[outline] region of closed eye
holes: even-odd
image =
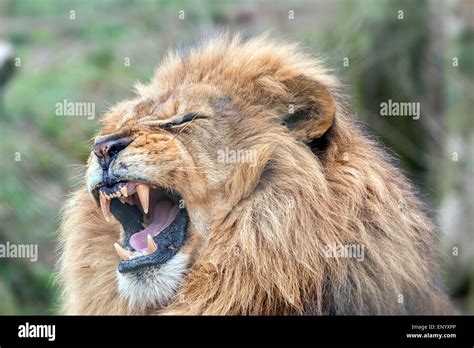
[[[192,121],[198,118],[207,118],[204,116],[200,115],[196,113],[190,113],[175,119],[167,122],[162,125],[163,128],[168,129],[169,129],[176,126],[180,126]]]
[[[143,120],[140,124],[151,127],[158,127],[164,129],[171,130],[174,128],[178,128],[191,122],[197,119],[207,119],[207,116],[201,115],[197,113],[189,113],[171,120]]]

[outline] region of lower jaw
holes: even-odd
[[[147,268],[159,268],[173,258],[180,250],[186,241],[189,218],[187,211],[183,209],[181,209],[173,223],[153,238],[158,250],[150,254],[129,260],[120,260],[118,266],[118,271],[121,273],[126,273],[136,271],[140,271]],[[130,244],[129,243],[131,235],[126,236],[126,241],[123,247],[130,248]]]

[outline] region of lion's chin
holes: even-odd
[[[148,308],[158,309],[168,304],[173,297],[185,277],[185,273],[189,262],[190,256],[181,252],[179,252],[165,263],[157,267],[149,267],[130,272],[123,273],[117,270],[118,288],[119,294],[128,301],[128,305],[134,310],[143,312]]]

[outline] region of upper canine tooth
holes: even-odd
[[[115,197],[117,198],[121,197],[121,192],[120,191],[116,191],[115,193]]]
[[[144,184],[138,184],[136,187],[137,194],[138,194],[141,205],[146,215],[148,213],[149,207],[149,194],[150,188],[148,185]]]
[[[147,236],[147,248],[149,255],[157,250],[157,247],[151,235],[149,233]]]
[[[120,189],[121,194],[125,197],[128,197],[128,190],[126,185],[124,186]]]
[[[121,247],[118,243],[114,243],[114,247],[117,253],[122,260],[128,260],[131,258],[132,254],[132,252]]]
[[[101,191],[99,195],[100,201],[101,210],[107,222],[110,222],[110,201]]]

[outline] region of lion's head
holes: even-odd
[[[157,70],[150,84],[137,86],[135,98],[120,103],[105,113],[101,119],[102,128],[94,141],[86,175],[87,189],[78,192],[65,208],[65,221],[62,228],[63,250],[61,268],[68,311],[86,313],[140,313],[158,310],[180,313],[276,313],[407,312],[420,295],[431,299],[433,280],[429,272],[431,227],[409,185],[344,111],[337,92],[338,85],[317,60],[310,58],[298,46],[261,37],[244,40],[237,36],[222,35],[186,52],[170,53]],[[332,258],[325,253],[325,247],[333,244],[366,246],[366,261]],[[386,296],[406,293],[407,303],[400,307],[382,304]],[[400,200],[409,208],[403,212],[396,203]],[[419,276],[407,275],[407,269],[416,269]]]

